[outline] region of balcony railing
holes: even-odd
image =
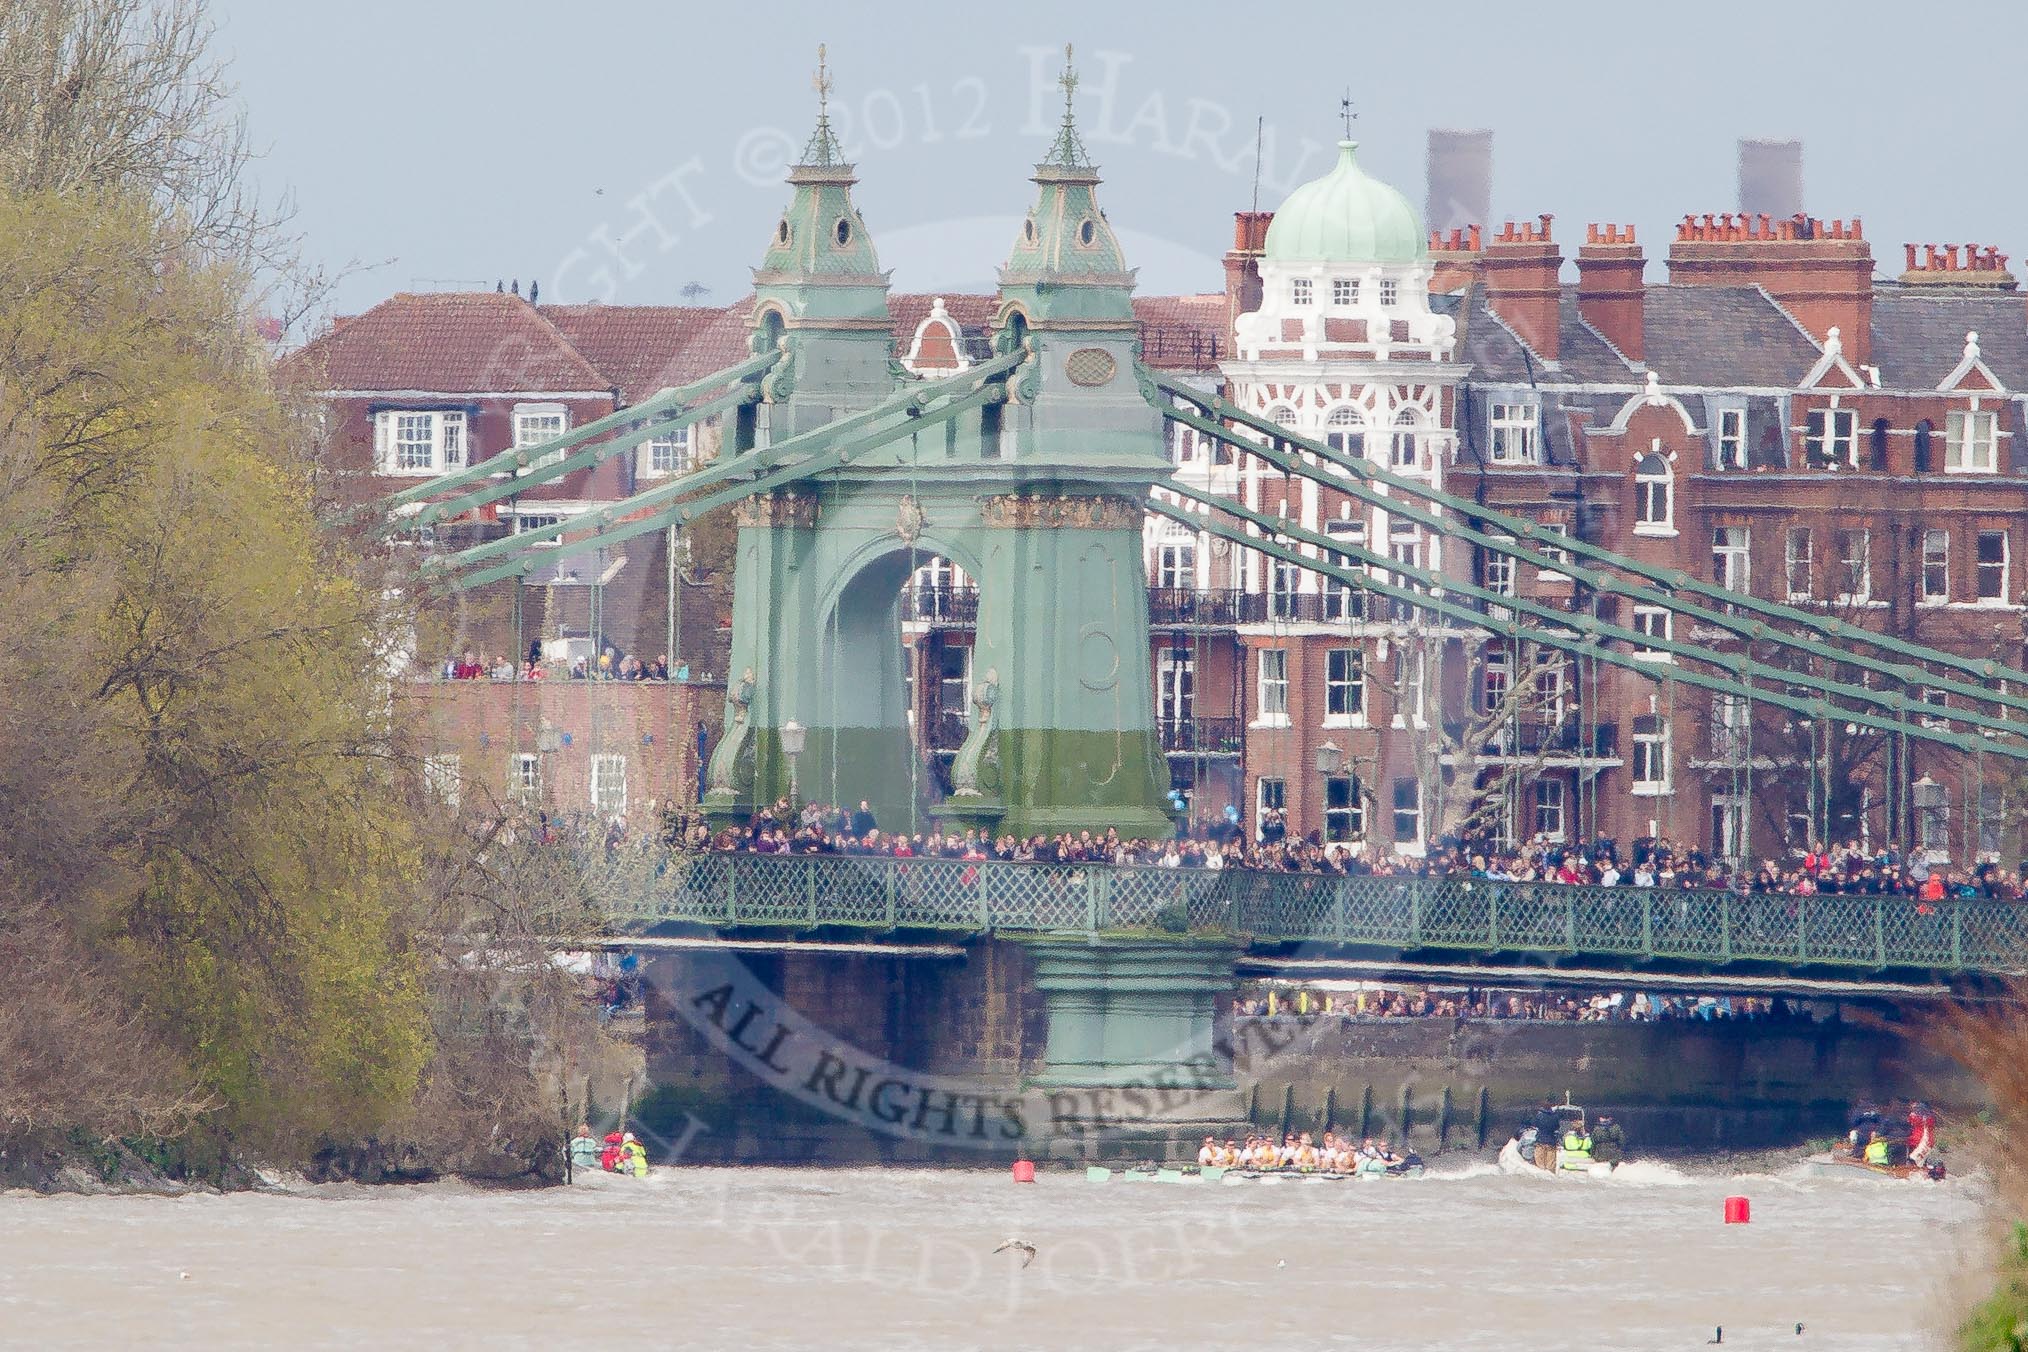
[[[978,609],[978,589],[974,586],[909,586],[903,590],[904,620],[922,623],[961,626],[976,625]]]
[[[1209,870],[824,855],[687,854],[587,844],[577,860],[590,891],[622,929],[660,925],[907,928],[955,933],[1179,929],[1235,935],[1254,945],[1312,944],[1389,953],[1539,954],[1632,964],[1660,959],[1711,968],[1838,969],[1857,979],[1910,970],[2013,972],[2028,962],[2028,906],[2002,901],[1942,899],[1921,910],[1914,899],[1899,896],[1742,894],[1703,890],[1584,887],[1471,879],[1294,874],[1233,868]]]
[[[1207,590],[1167,587],[1150,587],[1148,594],[1151,626],[1160,628],[1189,627],[1228,627],[1240,623],[1244,594],[1237,589]]]
[[[1243,748],[1244,729],[1242,720],[1236,717],[1196,717],[1180,719],[1157,719],[1157,729],[1163,750],[1167,752],[1232,755],[1239,754]]]
[[[1366,620],[1371,612],[1370,595],[1350,588],[1336,592],[1251,593],[1235,589],[1211,590],[1153,587],[1149,588],[1150,624],[1155,627],[1228,627],[1241,624],[1304,623],[1343,623]]]

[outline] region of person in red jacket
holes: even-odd
[[[1910,1163],[1919,1166],[1925,1165],[1935,1146],[1936,1123],[1934,1113],[1925,1102],[1916,1102],[1911,1105],[1908,1121],[1909,1129],[1907,1156]]]

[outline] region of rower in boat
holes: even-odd
[[[1214,1136],[1206,1136],[1197,1155],[1197,1162],[1200,1167],[1218,1167],[1222,1162],[1222,1153]]]
[[[573,1175],[579,1172],[594,1172],[600,1169],[601,1144],[592,1134],[588,1124],[581,1124],[569,1143],[568,1156]]]
[[[1593,1139],[1581,1116],[1567,1125],[1563,1135],[1558,1158],[1558,1168],[1562,1170],[1589,1172],[1593,1162]]]

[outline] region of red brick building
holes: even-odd
[[[1146,359],[1290,428],[1454,494],[1647,562],[1971,657],[2023,661],[2028,306],[1997,249],[1906,245],[1898,276],[1883,277],[1859,221],[1686,216],[1654,282],[1632,228],[1592,226],[1568,263],[1552,218],[1428,237],[1401,195],[1363,175],[1352,153],[1274,212],[1239,212],[1220,293],[1137,300]],[[1724,854],[1770,855],[1817,837],[1904,841],[1953,858],[2014,850],[2006,772],[1957,753],[1712,699],[1687,686],[1441,626],[1327,578],[1151,516],[1146,537],[1156,714],[1176,785],[1201,823],[1233,806],[1253,824],[1279,808],[1293,830],[1413,853],[1461,825],[1504,838],[1662,835]],[[398,296],[335,327],[288,362],[327,402],[336,490],[360,500],[566,429],[736,363],[748,353],[748,307],[544,306],[484,293]],[[722,610],[696,582],[672,588],[667,536],[587,559],[566,548],[525,590],[517,632],[499,595],[460,602],[418,676],[469,646],[499,657],[537,642],[560,661],[604,645],[723,679]],[[1658,638],[1724,649],[1738,640],[1588,591],[1554,568],[1523,567],[1387,509],[1172,428],[1177,481],[1381,557],[1557,607],[1577,607]],[[630,803],[694,790],[695,723],[715,721],[719,696],[651,688],[570,709],[562,682],[542,690],[537,721],[469,688],[436,695],[459,756],[493,756],[475,737],[554,743],[541,784],[590,802],[591,770],[564,768],[580,724],[636,738],[656,768],[629,767]],[[900,599],[919,733],[932,766],[962,741],[975,596],[963,574],[941,561],[919,571]],[[448,548],[607,504],[718,451],[723,429],[709,424],[544,486],[434,534]],[[990,354],[991,296],[892,296],[896,362],[925,375],[958,371]],[[604,577],[601,617],[589,614],[587,581]]]

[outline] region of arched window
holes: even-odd
[[[1421,420],[1415,409],[1403,409],[1395,415],[1393,422],[1395,430],[1391,438],[1391,464],[1398,468],[1414,468],[1418,463],[1418,430]]]
[[[1325,442],[1334,449],[1351,457],[1363,457],[1364,453],[1365,419],[1358,409],[1348,405],[1341,405],[1331,409],[1325,420]]]
[[[1913,468],[1916,473],[1930,472],[1932,468],[1932,447],[1934,427],[1932,420],[1924,419],[1917,423],[1914,432]]]
[[[1292,426],[1295,421],[1295,414],[1293,409],[1287,405],[1278,404],[1269,408],[1266,412],[1265,417],[1278,425],[1286,428]]]
[[[1888,447],[1889,423],[1887,419],[1881,418],[1874,421],[1871,426],[1869,440],[1869,452],[1868,469],[1882,473],[1888,469]]]
[[[1650,453],[1640,458],[1635,465],[1636,527],[1637,533],[1662,533],[1673,531],[1673,472],[1667,459],[1659,453]]]

